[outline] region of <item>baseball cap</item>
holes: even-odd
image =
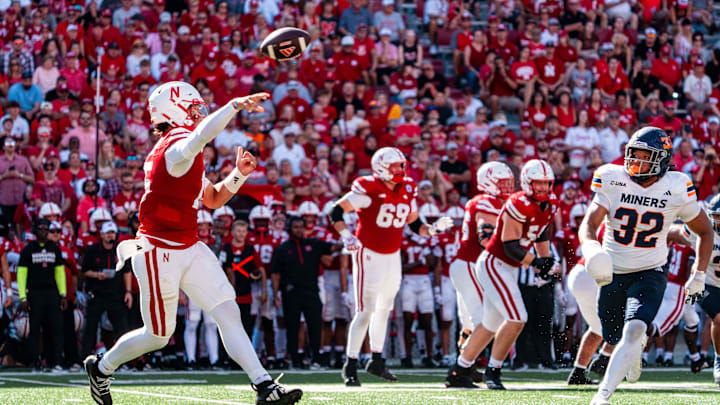
[[[652,68],[652,62],[648,60],[644,60],[642,63],[642,68]]]
[[[290,90],[299,90],[300,86],[298,82],[294,80],[292,80],[287,83],[287,89]]]
[[[523,121],[520,126],[522,128],[531,128],[531,125],[529,121]]]
[[[668,109],[672,109],[674,108],[674,104],[673,101],[669,100],[667,101],[665,101],[663,105],[664,105],[664,108]]]
[[[283,136],[287,137],[288,136],[295,136],[295,130],[290,126],[288,126],[283,129]]]
[[[609,51],[613,50],[613,46],[612,43],[608,42],[606,42],[601,45],[601,50],[605,51]]]
[[[569,180],[570,181],[565,181],[563,184],[563,191],[565,191],[569,189],[570,188],[578,189],[578,186],[576,182]]]
[[[41,109],[48,108],[52,108],[52,103],[48,101],[44,101],[42,102],[41,103]]]
[[[60,222],[58,221],[51,221],[49,228],[49,230],[61,230],[62,228],[62,226]]]
[[[72,52],[67,52],[66,57],[67,58],[75,58],[76,56],[76,54],[75,53],[71,51]]]
[[[217,59],[217,54],[214,52],[209,52],[207,55],[206,60],[211,61],[216,61]]]
[[[115,223],[111,221],[107,221],[102,224],[101,231],[102,234],[113,232],[117,233],[118,231],[117,227]]]
[[[112,11],[109,9],[105,9],[101,11],[101,17],[112,17]]]
[[[346,35],[341,40],[341,45],[344,46],[353,46],[354,44],[354,40],[352,36]]]
[[[140,108],[140,109],[144,108],[144,105],[142,103],[136,102],[137,103],[133,103],[131,107],[131,110],[136,110],[134,109]]]
[[[704,62],[702,58],[698,58],[695,63],[695,66],[704,66]]]
[[[58,90],[62,91],[64,90],[68,90],[68,87],[67,83],[62,83],[58,86]]]
[[[334,82],[336,79],[336,74],[333,72],[327,72],[326,74],[325,81],[332,82]]]
[[[382,6],[385,6],[394,5],[394,0],[382,0]]]
[[[417,91],[414,89],[407,89],[400,92],[399,96],[401,99],[412,98],[417,98]]]
[[[644,31],[646,37],[655,37],[657,33],[656,34],[656,30],[653,27],[649,27],[645,29],[645,33]]]
[[[187,26],[183,25],[178,28],[178,34],[180,35],[189,34],[190,32],[190,28]]]
[[[71,31],[77,31],[78,29],[77,25],[75,24],[69,24],[66,29],[68,32]]]
[[[666,44],[667,45],[663,45],[660,50],[660,53],[664,55],[670,55],[671,53],[671,48],[670,46]]]
[[[504,23],[503,25],[502,23],[498,25],[497,30],[500,31],[506,31],[506,27]]]
[[[166,22],[170,22],[172,18],[170,13],[166,11],[162,13],[161,13],[159,18],[161,23]]]
[[[708,123],[713,124],[719,124],[720,126],[720,118],[717,116],[712,116],[708,119]]]
[[[385,27],[381,29],[379,33],[381,37],[382,36],[389,36],[393,33],[392,32],[389,28]]]
[[[22,75],[22,79],[32,78],[33,75],[32,72],[28,71],[24,71]]]
[[[454,149],[456,150],[458,149],[458,145],[454,142],[448,142],[446,148],[446,150],[450,150]]]
[[[491,15],[488,17],[488,21],[489,23],[492,22],[497,22],[499,20],[497,16],[495,15]]]
[[[554,17],[549,19],[549,24],[552,25],[559,25],[559,20],[556,18]]]
[[[433,187],[432,182],[431,182],[428,180],[423,180],[418,184],[418,188],[431,187],[431,188]]]

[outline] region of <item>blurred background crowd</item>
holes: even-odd
[[[119,239],[131,238],[137,226],[136,212],[143,192],[143,161],[155,143],[147,108],[148,95],[161,81],[184,80],[196,86],[212,111],[235,97],[265,90],[272,95],[261,113],[240,113],[204,151],[207,178],[217,182],[233,169],[236,148],[242,147],[259,157],[260,166],[226,208],[199,214],[200,236],[222,259],[238,291],[238,305],[248,305],[248,328],[260,357],[272,367],[341,365],[345,327],[352,311],[323,311],[321,341],[299,329],[299,357],[287,358],[285,323],[271,285],[274,248],[289,237],[291,217],[304,217],[305,236],[337,241],[326,217],[328,204],[347,191],[354,178],[370,174],[370,157],[382,146],[397,146],[409,160],[408,174],[419,184],[418,202],[426,219],[447,211],[460,223],[465,201],[477,193],[476,169],[486,161],[504,161],[518,174],[525,161],[539,157],[552,165],[562,209],[554,224],[554,245],[565,275],[578,259],[576,231],[594,169],[605,163],[621,163],[627,138],[640,125],[651,124],[664,129],[673,140],[675,169],[691,174],[701,201],[718,192],[720,132],[720,49],[716,46],[718,13],[711,0],[416,0],[225,0],[153,1],[131,0],[1,0],[0,5],[0,211],[3,316],[0,321],[0,365],[78,369],[79,356],[108,347],[123,331],[141,326],[136,285],[130,271],[115,272],[113,248]],[[547,284],[528,273],[520,279],[531,315],[512,359],[517,367],[570,364],[582,326],[560,275]],[[59,244],[66,275],[67,299],[23,323],[19,319],[16,271],[23,249],[39,236]],[[174,339],[165,350],[139,359],[130,367],[222,367],[228,362],[217,342],[217,325],[183,305]],[[387,357],[430,366],[446,362],[455,349],[440,342],[439,302],[433,306],[433,325],[418,322],[419,315],[398,307],[392,315]],[[275,29],[288,26],[306,29],[313,39],[301,59],[278,63],[258,51],[259,42]],[[408,243],[429,248],[404,259],[408,272],[419,267],[435,281],[454,256],[453,248],[436,248],[440,242],[408,239]],[[226,254],[247,241],[258,256],[249,275]],[[338,295],[322,286],[322,278],[330,272],[348,273],[346,259],[321,264],[319,295]],[[238,280],[244,273],[252,287],[248,298]],[[454,229],[446,246],[459,244],[459,226]],[[52,293],[47,285],[35,290]]]

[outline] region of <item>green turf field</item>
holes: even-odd
[[[364,373],[359,374],[363,387],[349,389],[340,383],[339,372],[318,372],[288,371],[281,381],[285,384],[302,388],[306,392],[300,404],[389,404],[393,405],[410,404],[588,404],[594,393],[594,388],[568,388],[564,381],[568,371],[548,372],[505,372],[504,379],[508,392],[480,390],[451,390],[443,388],[444,370],[412,370],[398,373],[400,383],[384,383]],[[135,405],[156,404],[254,404],[254,396],[244,374],[237,372],[136,372],[118,374],[112,386],[114,403]],[[708,369],[695,376],[684,368],[678,369],[646,369],[637,384],[621,384],[620,389],[613,397],[613,404],[720,404],[720,388],[712,382],[712,374]],[[63,404],[92,404],[86,383],[85,374],[73,373],[51,375],[0,371],[0,404],[46,405]]]

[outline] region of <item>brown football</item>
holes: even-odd
[[[273,59],[280,61],[290,60],[300,56],[310,43],[310,34],[304,30],[292,27],[284,27],[276,30],[270,33],[262,42],[260,46],[261,51]]]

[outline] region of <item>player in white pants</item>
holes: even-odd
[[[204,342],[207,348],[210,364],[213,368],[217,363],[219,355],[219,348],[218,327],[217,323],[212,316],[198,305],[188,298],[186,313],[184,335],[184,340],[188,365],[188,370],[192,370],[196,369],[197,333],[201,318],[202,316],[204,330],[203,331]]]

